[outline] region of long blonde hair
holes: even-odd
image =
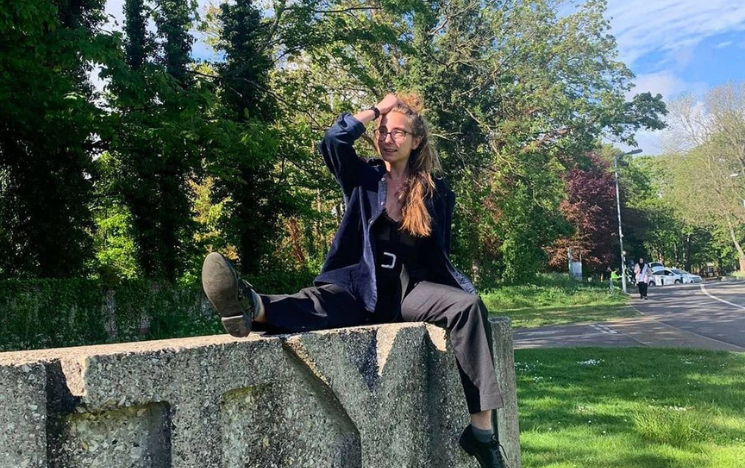
[[[433,174],[441,172],[441,166],[438,154],[431,141],[431,135],[429,126],[422,116],[424,112],[423,101],[417,94],[398,94],[400,103],[390,111],[400,113],[406,116],[412,128],[412,136],[421,140],[417,148],[412,150],[409,159],[409,172],[403,192],[399,199],[403,201],[402,212],[402,230],[414,236],[425,237],[431,235],[431,217],[425,205],[425,198],[433,195],[435,188]]]

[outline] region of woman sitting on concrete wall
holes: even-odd
[[[208,254],[203,266],[202,278],[204,290],[221,317],[225,328],[232,336],[247,337],[256,321],[281,332],[294,332],[400,321],[423,321],[448,328],[471,419],[460,439],[461,448],[477,458],[482,467],[503,467],[503,460],[492,423],[492,411],[503,406],[494,368],[488,312],[468,279],[453,267],[449,260],[450,234],[455,196],[443,180],[434,176],[440,169],[439,158],[432,144],[428,126],[420,114],[421,103],[418,97],[389,94],[375,106],[352,115],[344,113],[326,133],[318,149],[343,190],[346,211],[315,286],[291,295],[261,295],[254,291],[249,283],[239,277],[228,261],[218,253]],[[366,131],[365,124],[379,119],[373,134],[380,159],[365,160],[357,156],[353,144]]]

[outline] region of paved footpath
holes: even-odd
[[[745,352],[745,282],[722,282],[703,285],[688,285],[657,287],[650,288],[649,300],[643,301],[632,295],[628,303],[643,315],[638,317],[596,322],[534,328],[516,329],[513,335],[515,349],[570,347],[613,347],[630,346],[699,348],[712,350]]]

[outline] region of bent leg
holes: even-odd
[[[420,282],[407,294],[402,303],[401,310],[403,320],[408,322],[421,321],[444,327],[448,330],[464,390],[469,413],[474,414],[489,410],[500,408],[504,406],[497,382],[494,366],[491,327],[488,321],[488,311],[478,296],[469,294],[455,287],[429,282]]]
[[[342,288],[332,284],[328,284],[317,287],[306,288],[295,294],[287,295],[259,295],[264,306],[264,323],[268,324],[271,329],[284,332],[297,332],[362,325],[369,320],[370,315],[353,295]]]

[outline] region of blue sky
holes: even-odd
[[[606,17],[611,21],[612,33],[617,39],[620,59],[625,62],[637,76],[633,93],[649,91],[662,94],[667,101],[685,92],[700,96],[713,87],[729,82],[745,81],[745,0],[608,0],[608,11]],[[642,132],[636,137],[645,154],[658,154],[664,151],[665,132]]]
[[[637,85],[631,94],[648,91],[662,94],[666,101],[684,92],[701,95],[714,86],[728,82],[745,81],[745,0],[609,0],[606,17],[611,21],[612,31],[618,42],[619,58],[626,63],[637,76],[635,81]],[[662,153],[666,132],[640,132],[637,137],[644,154],[657,154]],[[106,11],[117,19],[121,19],[123,0],[107,0]],[[203,56],[208,54],[207,49],[203,44],[195,44],[195,55]],[[210,0],[198,0],[201,7],[207,6]],[[220,3],[220,0],[211,0],[212,3]]]

